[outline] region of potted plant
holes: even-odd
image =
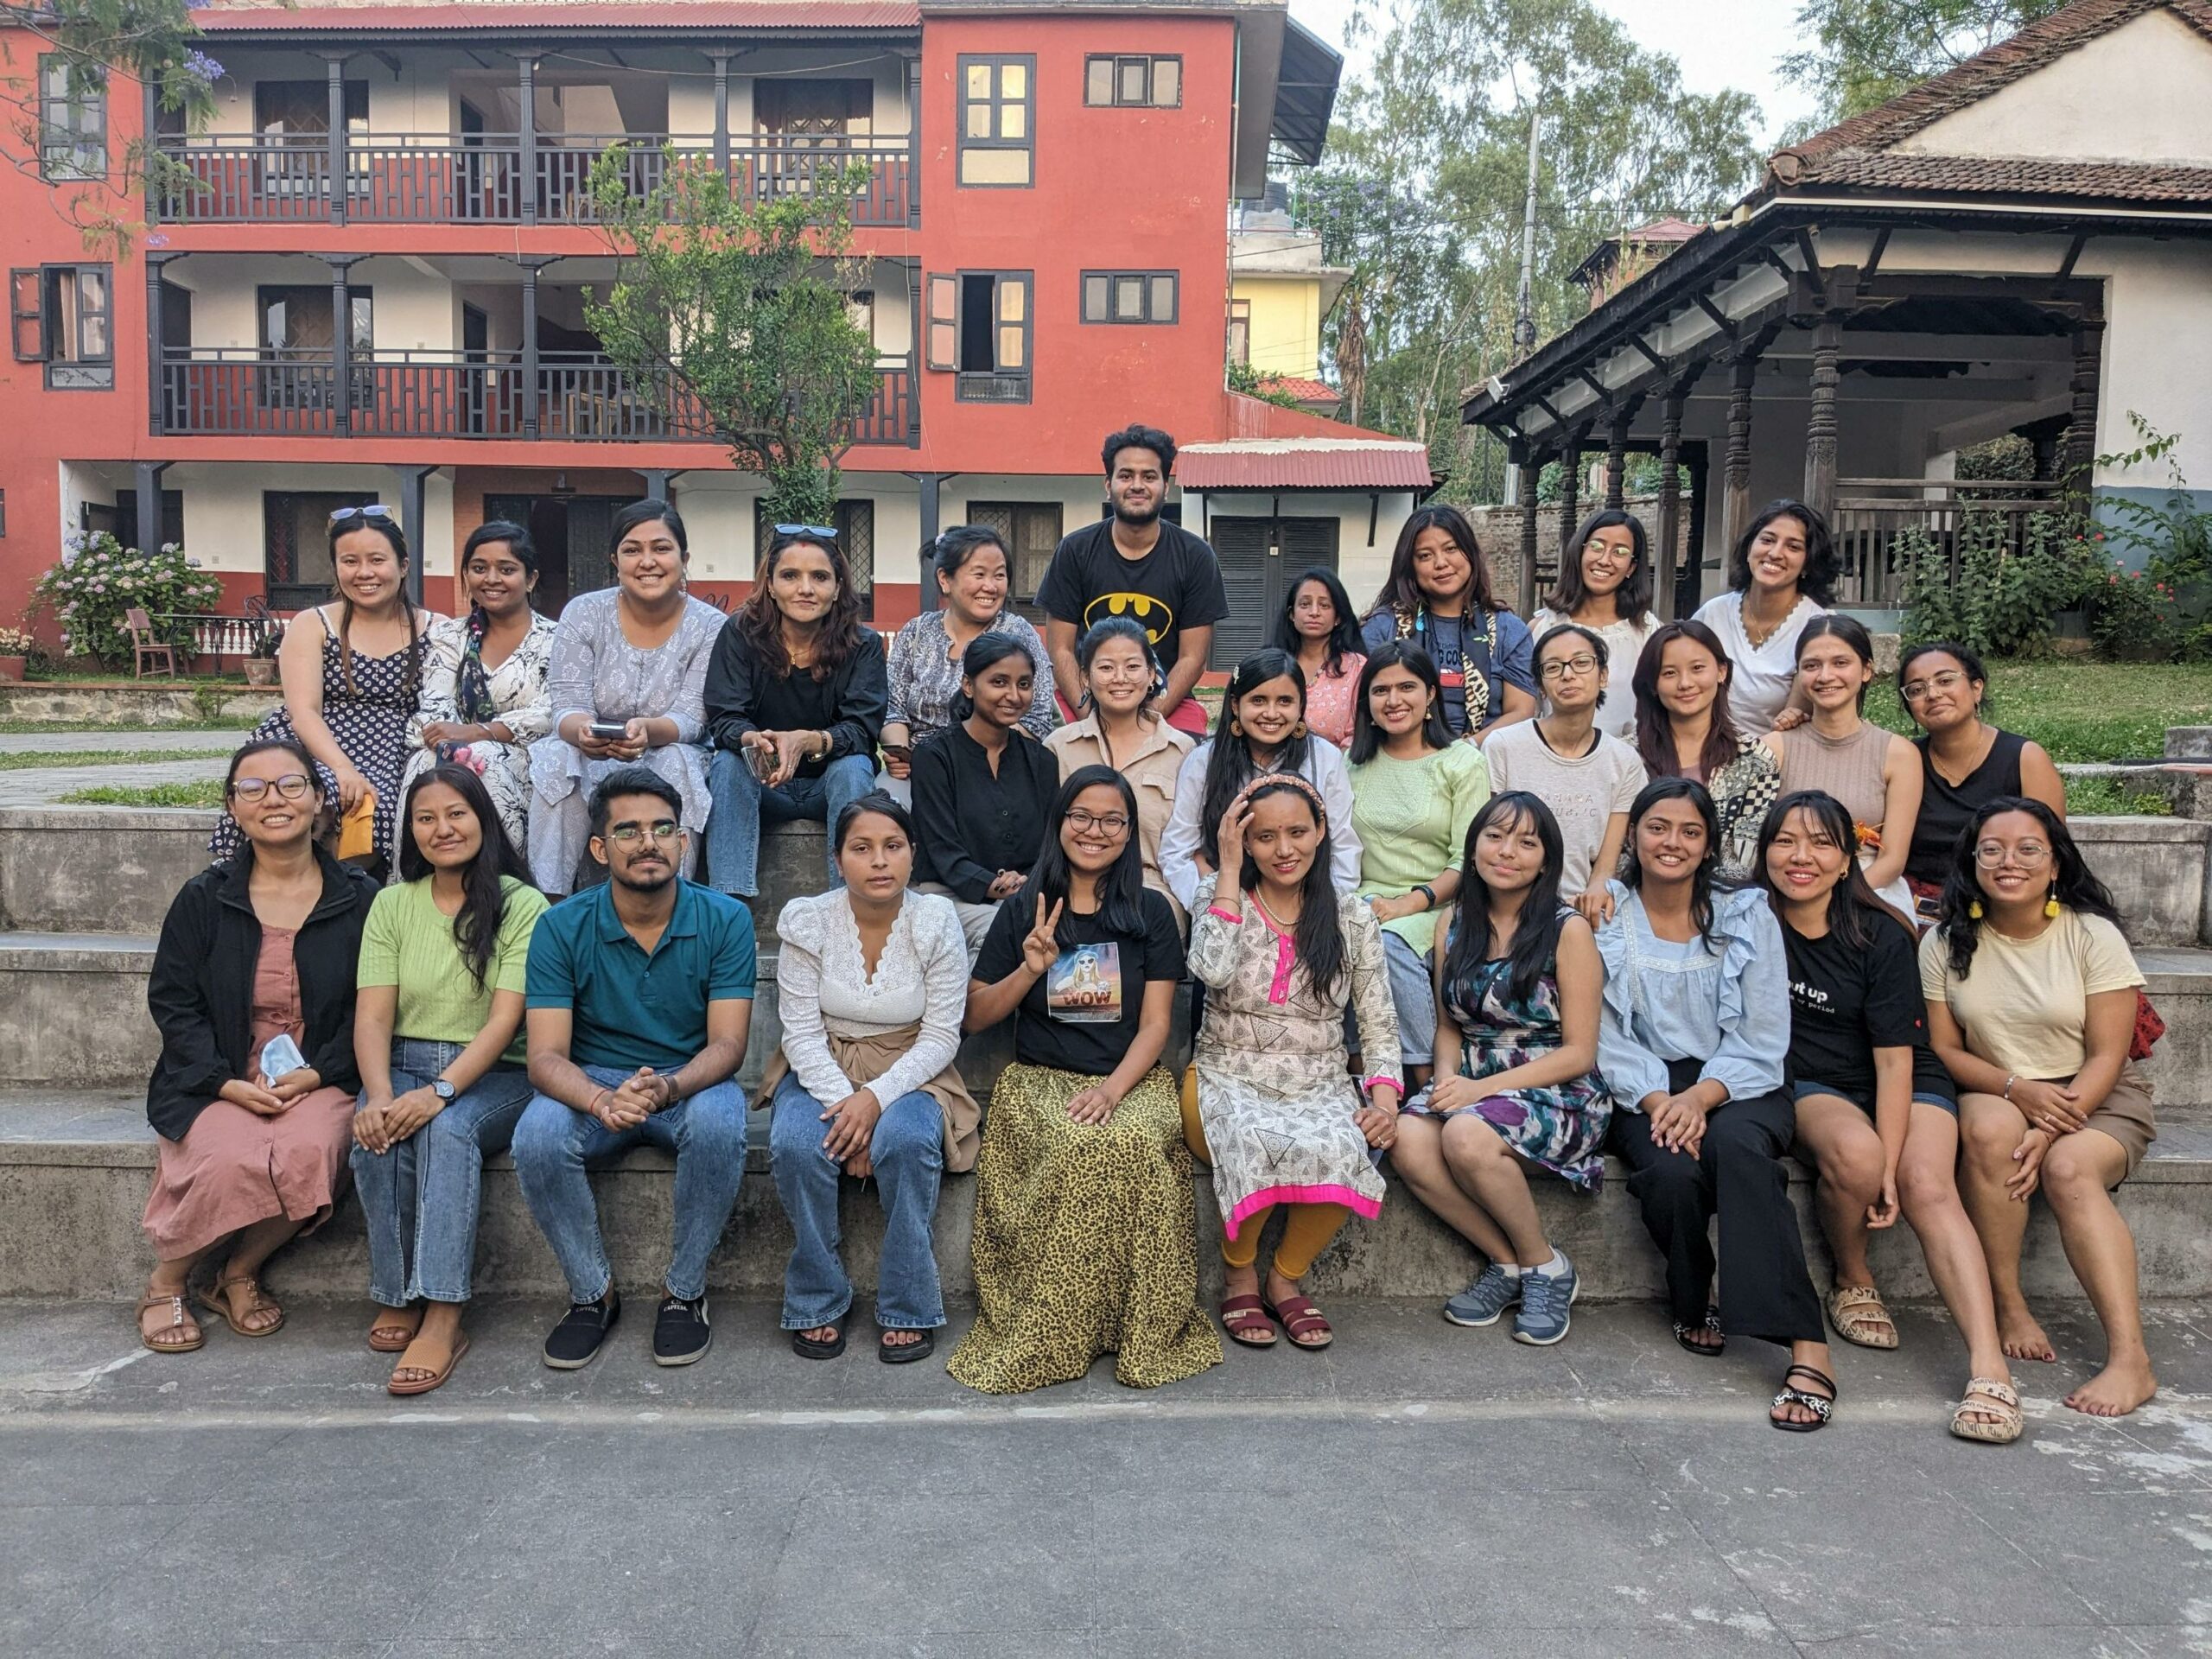
[[[268,621],[256,622],[243,664],[249,687],[271,688],[277,683],[277,652],[281,634],[276,624]]]
[[[20,682],[25,679],[28,659],[35,647],[33,639],[27,632],[15,628],[0,628],[0,681]]]

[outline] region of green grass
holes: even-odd
[[[141,721],[0,719],[0,734],[27,734],[63,731],[123,735],[141,735],[175,732],[246,732],[257,723],[257,718],[244,715],[212,721],[196,719],[156,724]]]
[[[2110,778],[2068,777],[2064,784],[2069,817],[2113,816],[2172,816],[2172,808],[2164,796],[2156,792],[2134,792]]]
[[[59,804],[118,806],[215,808],[221,806],[224,786],[223,779],[213,779],[182,784],[168,784],[141,787],[99,786],[70,792],[59,798]]]
[[[2156,759],[2163,754],[2166,727],[2212,724],[2212,663],[2165,664],[2098,663],[2073,659],[1992,662],[1986,715],[1996,724],[2040,742],[2057,763]],[[1910,734],[1914,730],[1896,695],[1893,680],[1878,682],[1868,700],[1867,716],[1892,730]]]
[[[118,766],[226,758],[232,752],[226,748],[181,749],[77,750],[0,753],[0,772],[93,766]]]

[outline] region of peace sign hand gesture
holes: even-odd
[[[1036,925],[1022,941],[1023,963],[1032,974],[1042,976],[1060,955],[1055,931],[1065,906],[1065,899],[1054,904],[1047,913],[1041,893],[1036,899]]]

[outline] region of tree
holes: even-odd
[[[596,162],[591,185],[598,220],[618,258],[617,278],[604,295],[587,289],[585,317],[609,356],[660,409],[674,430],[709,433],[728,446],[738,466],[766,478],[765,505],[772,519],[827,524],[839,499],[839,465],[854,416],[874,394],[876,380],[874,340],[849,315],[849,200],[866,182],[866,162],[810,175],[806,190],[757,199],[743,170],[733,175],[696,155],[644,152],[617,145]],[[658,182],[640,191],[638,181],[658,172]]]
[[[53,194],[57,211],[80,227],[88,250],[125,250],[140,223],[121,211],[133,192],[180,170],[155,152],[150,137],[143,135],[117,154],[106,142],[108,111],[124,82],[134,98],[142,84],[154,86],[158,106],[196,129],[213,111],[213,85],[224,73],[221,65],[191,44],[199,33],[184,0],[0,0],[0,23],[11,29],[0,86],[9,163],[66,186]]]
[[[2065,0],[1802,0],[1796,16],[1801,34],[1815,43],[1783,60],[1783,73],[1821,98],[1826,125],[1878,105],[2057,10]]]
[[[1544,124],[1534,301],[1540,339],[1567,327],[1588,304],[1567,276],[1601,239],[1665,213],[1700,220],[1720,214],[1750,186],[1758,158],[1751,134],[1757,106],[1745,93],[1688,94],[1674,59],[1641,48],[1619,22],[1589,0],[1406,0],[1382,27],[1371,76],[1346,87],[1323,166],[1293,187],[1295,217],[1321,232],[1327,260],[1354,270],[1324,335],[1345,383],[1349,418],[1426,441],[1455,499],[1497,499],[1506,460],[1497,445],[1463,434],[1458,410],[1469,390],[1511,364],[1531,112],[1541,108]],[[1337,353],[1348,336],[1357,349],[1350,365]]]

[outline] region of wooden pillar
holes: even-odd
[[[729,118],[729,54],[725,51],[709,54],[713,67],[715,122],[713,135],[713,157],[716,169],[727,174],[731,162],[731,136]]]
[[[1688,447],[1684,458],[1691,490],[1685,563],[1675,588],[1675,615],[1677,619],[1691,617],[1702,602],[1701,585],[1705,556],[1710,476],[1710,443],[1700,441]]]
[[[920,610],[931,611],[941,608],[941,597],[933,574],[933,545],[940,532],[941,510],[940,488],[943,474],[933,471],[915,474],[918,487],[918,503],[921,537],[921,563],[918,575]]]
[[[2100,319],[2085,319],[2077,324],[2072,334],[2073,365],[2069,388],[2071,402],[2069,423],[2065,433],[2062,478],[2065,491],[2081,499],[2085,511],[2096,455],[2101,356],[2105,322]]]
[[[1732,549],[1749,524],[1751,511],[1750,495],[1752,396],[1758,358],[1755,350],[1741,346],[1732,358],[1732,374],[1726,419],[1726,443],[1724,458],[1722,536],[1726,549]]]
[[[160,169],[162,157],[158,135],[159,118],[159,87],[157,79],[149,76],[142,83],[142,134],[144,149],[144,190],[146,222],[149,227],[159,226],[165,181]]]
[[[1607,473],[1604,504],[1608,510],[1623,510],[1625,499],[1624,479],[1626,448],[1630,422],[1630,409],[1624,404],[1612,409],[1609,425],[1606,459]]]
[[[520,218],[523,226],[535,226],[538,221],[538,179],[534,76],[537,60],[534,55],[518,54],[519,111],[519,163]]]
[[[1667,388],[1662,405],[1659,447],[1658,523],[1653,592],[1655,600],[1662,603],[1679,583],[1677,567],[1681,550],[1677,523],[1680,514],[1680,448],[1686,396],[1679,385]]]
[[[1841,315],[1832,311],[1822,315],[1814,328],[1810,395],[1805,453],[1804,500],[1823,517],[1832,520],[1835,508],[1838,461],[1840,360],[1842,325]]]
[[[351,435],[353,397],[351,348],[349,267],[363,255],[325,255],[332,273],[333,345],[332,349],[332,403],[334,429],[340,435]]]
[[[334,54],[327,60],[327,114],[328,219],[333,226],[342,226],[346,222],[348,188],[347,130],[343,58]]]
[[[162,480],[169,462],[141,461],[134,463],[134,485],[136,515],[136,550],[143,555],[158,551],[162,543]]]
[[[1518,461],[1517,490],[1522,509],[1517,611],[1524,619],[1533,614],[1536,606],[1536,567],[1539,542],[1538,483],[1544,461],[1542,452],[1531,447],[1523,447]]]
[[[163,350],[164,315],[162,270],[168,259],[177,256],[148,253],[144,258],[146,287],[147,344],[149,364],[149,435],[158,435],[163,433],[168,401],[165,396],[166,375]]]
[[[909,130],[907,146],[907,174],[906,183],[907,223],[910,228],[918,228],[920,221],[921,190],[921,60],[918,52],[906,58],[906,99]]]
[[[426,464],[397,467],[400,485],[401,524],[410,543],[412,556],[410,561],[406,585],[409,600],[419,606],[423,601],[428,550],[423,522],[424,516],[425,479],[435,467]]]
[[[1560,455],[1562,472],[1560,497],[1560,538],[1557,550],[1563,554],[1566,546],[1575,532],[1580,516],[1580,471],[1585,433],[1569,435]]]
[[[521,263],[523,270],[521,423],[523,438],[537,438],[541,429],[541,372],[537,304],[537,276],[543,260],[526,257]]]

